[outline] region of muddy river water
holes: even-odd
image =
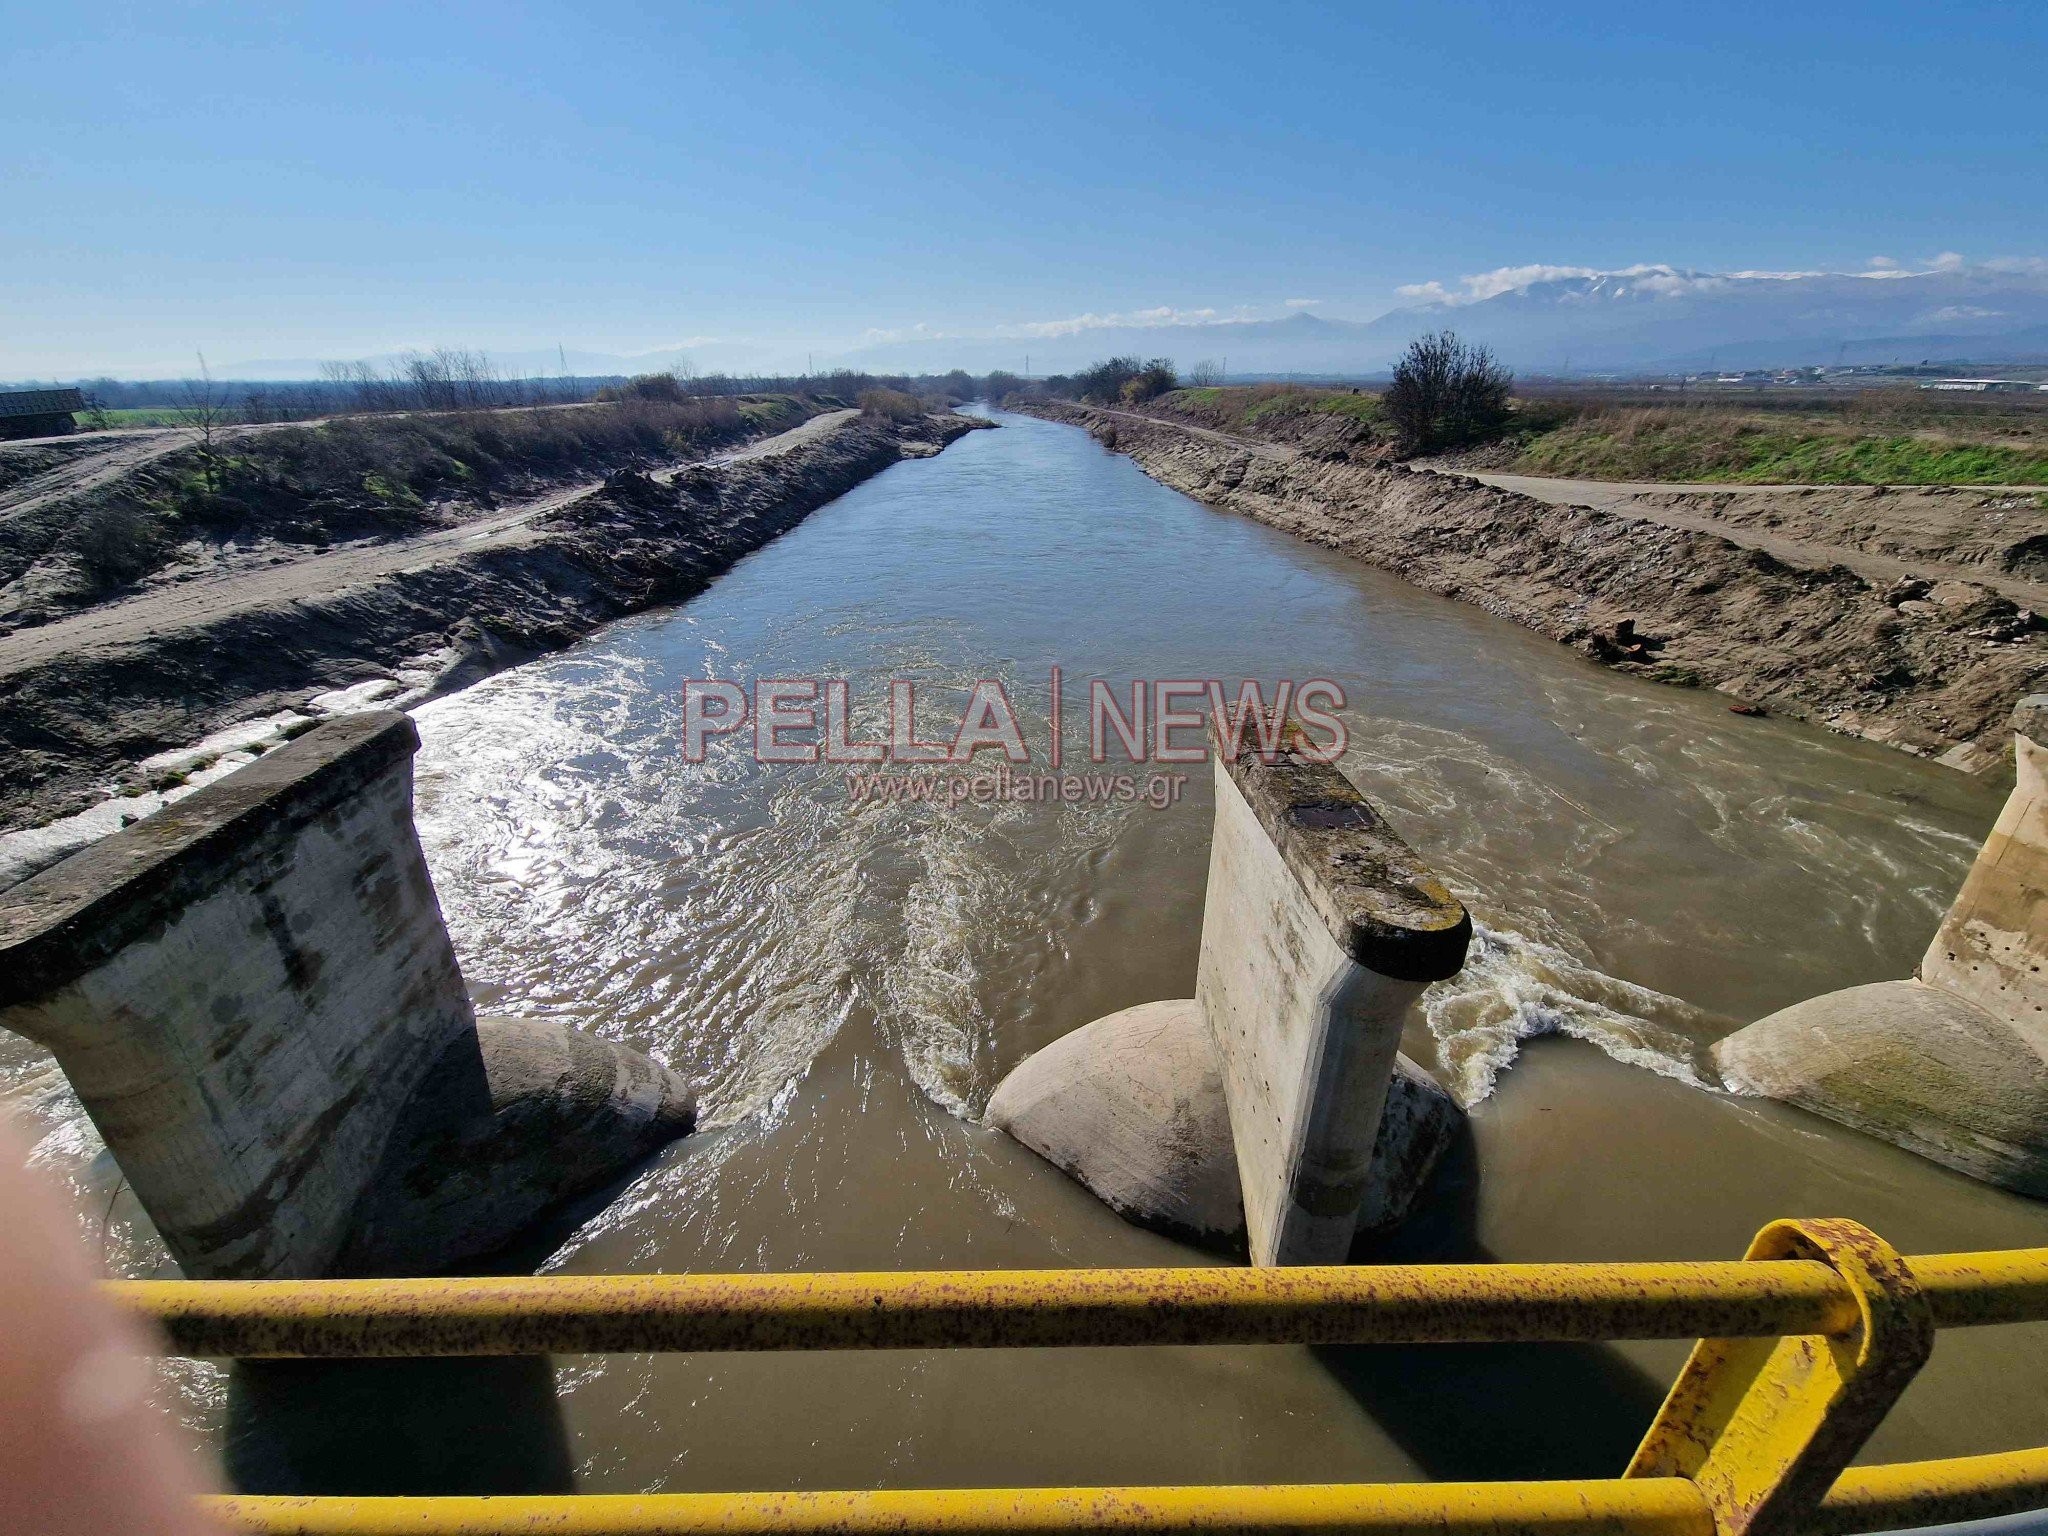
[[[1731,716],[1726,698],[1632,682],[1505,622],[1162,488],[1076,430],[1009,415],[929,461],[901,464],[823,510],[680,609],[643,616],[420,712],[419,825],[469,983],[485,1011],[555,1015],[654,1052],[702,1084],[705,1133],[677,1146],[572,1234],[546,1267],[563,1272],[1147,1265],[1213,1261],[1123,1223],[1036,1157],[976,1123],[993,1085],[1024,1055],[1104,1012],[1193,991],[1212,800],[1200,767],[1175,805],[854,803],[838,767],[757,763],[738,750],[684,761],[681,693],[688,678],[848,678],[859,718],[908,677],[939,702],[1001,677],[1028,731],[1046,721],[1048,668],[1072,678],[1331,678],[1347,690],[1348,770],[1472,908],[1480,929],[1465,975],[1432,991],[1407,1044],[1471,1105],[1471,1137],[1452,1153],[1426,1211],[1371,1257],[1447,1260],[1733,1258],[1771,1217],[1839,1214],[1868,1222],[1906,1252],[2048,1244],[2048,1211],[1794,1111],[1716,1091],[1701,1048],[1739,1023],[1817,991],[1908,974],[1994,816],[2004,788],[1794,724]],[[268,1485],[563,1486],[599,1491],[1614,1475],[1684,1354],[1664,1344],[1585,1347],[1265,1348],[574,1358],[536,1367],[327,1368],[228,1382],[210,1367],[180,1367],[166,1394],[185,1419]],[[2048,1328],[1949,1332],[1865,1459],[1970,1453],[2048,1442]],[[427,1467],[376,1445],[400,1421],[448,1431]],[[46,1159],[86,1151],[77,1124],[46,1104]],[[113,1195],[110,1264],[149,1266]],[[293,1426],[310,1387],[329,1410]]]

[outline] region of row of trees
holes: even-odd
[[[470,411],[561,402],[585,397],[568,379],[512,378],[501,374],[482,351],[444,347],[428,353],[408,353],[387,370],[364,361],[322,364],[322,379],[336,408],[365,413],[408,411]]]
[[[161,381],[81,380],[88,428],[105,428],[117,420],[106,413],[118,410],[155,410],[210,429],[231,424],[289,422],[330,416],[468,412],[598,401],[674,402],[776,393],[829,398],[852,404],[869,391],[885,388],[936,404],[972,400],[987,392],[982,379],[957,369],[942,375],[879,375],[843,369],[822,374],[737,376],[721,373],[699,375],[685,366],[672,371],[632,377],[516,376],[499,371],[481,351],[446,348],[404,355],[384,367],[365,361],[327,363],[316,381],[227,382],[213,379],[202,360],[196,377]]]
[[[667,401],[740,395],[785,394],[856,404],[878,393],[914,400],[924,409],[937,409],[989,395],[987,381],[957,369],[941,375],[880,375],[845,369],[798,376],[733,376],[721,374],[698,376],[681,369],[634,377],[608,384],[595,393],[598,400],[646,400]]]
[[[327,363],[318,382],[227,386],[211,380],[202,361],[199,379],[130,385],[106,378],[81,382],[94,407],[155,406],[175,408],[210,440],[214,428],[228,422],[286,421],[338,414],[458,413],[596,400],[670,402],[776,393],[828,398],[852,404],[879,391],[919,400],[928,409],[983,398],[997,403],[1014,394],[1036,394],[1106,405],[1140,405],[1181,387],[1183,381],[1170,357],[1113,356],[1077,373],[1032,381],[1001,369],[979,377],[958,369],[935,375],[880,375],[843,369],[820,374],[767,376],[697,375],[687,368],[625,379],[517,378],[500,373],[481,351],[446,348],[405,355],[386,368],[365,362]],[[1471,345],[1448,331],[1412,341],[1380,399],[1380,414],[1404,453],[1436,452],[1489,440],[1508,426],[1513,376],[1483,347]],[[1188,371],[1185,383],[1204,388],[1222,381],[1221,367],[1204,360]]]
[[[458,349],[438,349],[430,353],[408,353],[384,369],[364,361],[322,365],[320,379],[237,382],[213,380],[203,364],[197,377],[149,381],[124,381],[105,376],[77,381],[87,403],[89,425],[110,425],[105,413],[123,410],[188,411],[195,392],[204,394],[224,419],[239,422],[285,422],[330,415],[481,409],[587,400],[606,380],[568,377],[515,377],[496,370],[483,353]]]

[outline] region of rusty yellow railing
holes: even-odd
[[[1086,1529],[1132,1536],[1177,1536],[1181,1533],[1364,1533],[1368,1536],[1504,1536],[1510,1533],[1553,1533],[1557,1536],[1716,1536],[1716,1513],[1699,1487],[1681,1478],[1535,1482],[846,1491],[842,1492],[415,1498],[226,1498],[208,1501],[231,1529],[285,1536],[473,1536],[477,1533],[542,1532],[565,1536],[897,1536],[908,1531],[963,1536],[1057,1536]],[[2048,1451],[1848,1470],[1800,1530],[1835,1536],[2006,1513],[2048,1504]]]
[[[1622,1532],[1643,1536],[1747,1536],[1879,1530],[2048,1506],[2048,1449],[1881,1467],[1847,1465],[1925,1359],[1937,1328],[2048,1319],[2048,1249],[1903,1258],[1854,1222],[1774,1223],[1740,1262],[485,1278],[412,1280],[114,1283],[113,1295],[159,1327],[179,1354],[248,1358],[1201,1344],[1564,1341],[1695,1338],[1700,1340],[1630,1466],[1615,1480],[1514,1483],[824,1492],[459,1498],[225,1497],[208,1503],[232,1529],[277,1533],[450,1536],[456,1533],[1054,1532],[1094,1526],[1128,1532]]]

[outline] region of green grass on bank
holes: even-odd
[[[2048,449],[1886,432],[1859,432],[1847,427],[1775,421],[1722,412],[1641,410],[1587,415],[1526,438],[1515,469],[1566,477],[1626,481],[1686,481],[1764,484],[1867,484],[2048,485]]]
[[[1223,431],[1273,431],[1291,418],[1332,415],[1346,417],[1363,424],[1377,424],[1381,415],[1378,395],[1350,389],[1317,389],[1288,385],[1190,387],[1166,393],[1153,402],[1154,408]]]
[[[1561,395],[1517,399],[1502,442],[1485,450],[1489,467],[1595,480],[1710,483],[2048,485],[2048,408],[2012,407],[1972,411],[1910,391],[1886,390],[1766,409]],[[1316,417],[1338,416],[1357,423],[1366,439],[1389,438],[1377,394],[1343,388],[1272,384],[1185,388],[1157,397],[1152,410],[1216,430],[1279,441],[1298,439]]]
[[[113,428],[175,427],[187,425],[187,414],[181,409],[169,407],[107,409],[103,413],[107,426]],[[81,415],[78,422],[81,428],[87,427],[89,417]]]
[[[814,412],[814,407],[824,402],[805,403],[790,395],[737,396],[739,412],[750,430],[766,434],[780,432],[800,424]]]

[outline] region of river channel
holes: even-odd
[[[556,1016],[653,1052],[701,1084],[704,1133],[672,1148],[546,1261],[562,1272],[1200,1264],[1214,1259],[1124,1224],[1047,1164],[977,1122],[994,1084],[1027,1053],[1116,1008],[1193,992],[1211,811],[1208,769],[1195,765],[1173,803],[912,803],[854,799],[841,766],[757,762],[730,737],[688,762],[681,700],[687,679],[845,678],[857,726],[874,727],[900,678],[942,719],[981,677],[1003,680],[1037,758],[1045,745],[1051,667],[1067,679],[1066,735],[1086,737],[1085,679],[1332,679],[1346,692],[1347,770],[1469,905],[1480,927],[1465,975],[1431,992],[1407,1040],[1472,1112],[1423,1213],[1364,1260],[1734,1258],[1772,1217],[1839,1214],[1867,1222],[1906,1252],[2048,1244],[2048,1211],[1795,1111],[1718,1091],[1702,1048],[1743,1021],[1821,990],[1908,975],[1995,814],[2004,788],[1806,726],[1730,715],[1727,698],[1622,678],[1509,623],[1163,488],[1077,430],[1008,414],[931,460],[898,465],[819,512],[683,606],[616,624],[574,647],[420,710],[419,827],[469,984],[483,1011]],[[546,1372],[450,1388],[450,1422],[477,1413],[467,1481],[501,1487],[508,1455],[590,1491],[1477,1478],[1618,1474],[1684,1352],[1666,1344],[1587,1347],[1247,1348],[560,1359]],[[2048,1443],[2048,1328],[1953,1331],[1865,1453],[1879,1461]],[[173,1393],[204,1435],[260,1433],[266,1395],[193,1367]],[[346,1417],[385,1414],[372,1393],[322,1428],[367,1486],[407,1482],[346,1443]]]

